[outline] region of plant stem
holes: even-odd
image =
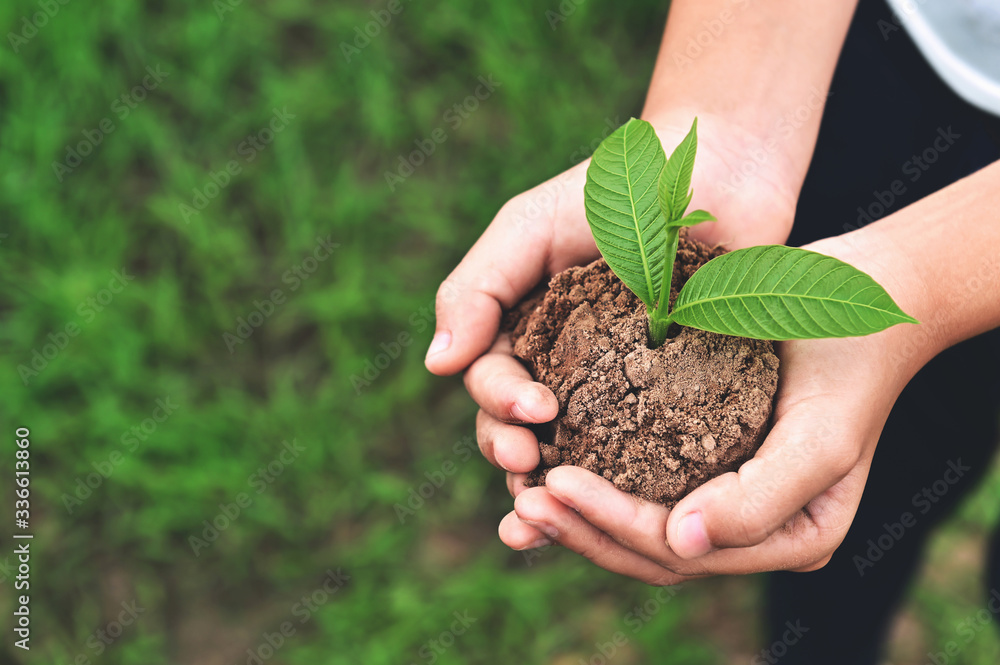
[[[662,345],[666,338],[671,322],[667,319],[657,319],[650,315],[649,322],[649,331],[652,344],[652,348],[657,348]]]
[[[666,340],[668,330],[672,322],[668,312],[673,270],[678,246],[680,227],[672,227],[668,226],[666,230],[666,255],[663,270],[662,282],[659,301],[655,309],[648,312],[650,333],[653,348],[659,347]]]

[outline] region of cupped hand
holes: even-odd
[[[585,217],[583,193],[589,159],[558,176],[514,198],[504,205],[488,228],[438,290],[436,333],[425,362],[434,374],[451,375],[466,368],[489,349],[495,340],[502,310],[511,307],[542,281],[569,267],[588,263],[599,256]],[[721,243],[731,249],[761,244],[784,243],[790,231],[802,174],[793,174],[777,155],[761,164],[747,156],[764,141],[743,128],[711,115],[699,118],[699,148],[693,182],[692,209],[703,208],[714,214],[720,221],[702,224],[691,230],[692,236],[713,245]],[[694,111],[659,115],[654,125],[668,153],[686,136]],[[752,176],[740,175],[751,170]]]
[[[588,263],[599,256],[585,217],[583,192],[589,160],[509,201],[438,291],[436,332],[425,361],[430,372],[446,376],[466,369],[465,382],[471,395],[481,408],[476,421],[480,447],[489,462],[508,471],[508,484],[513,494],[522,487],[523,474],[535,467],[540,459],[535,435],[519,424],[547,422],[557,415],[558,405],[550,390],[533,381],[522,365],[512,357],[509,338],[497,335],[503,310],[515,305],[538,284],[567,268]],[[733,249],[751,245],[784,242],[790,231],[801,177],[776,157],[761,164],[747,157],[765,139],[719,117],[703,114],[699,119],[699,144],[692,207],[710,210],[720,221],[692,228],[692,235],[710,244],[723,244]],[[680,110],[659,114],[653,122],[668,154],[685,136],[696,112]],[[744,175],[752,165],[752,176]]]
[[[523,549],[556,541],[607,569],[656,585],[673,584],[691,577],[779,570],[808,571],[824,566],[844,538],[858,507],[878,439],[893,403],[920,363],[913,357],[903,360],[897,350],[910,347],[917,326],[901,325],[875,335],[858,338],[784,342],[777,346],[781,371],[772,429],[758,453],[736,471],[717,477],[693,491],[671,510],[618,491],[609,481],[578,467],[560,467],[549,471],[545,487],[518,490],[514,510],[501,522],[500,537],[510,548]],[[834,238],[809,247],[858,264],[846,244]]]

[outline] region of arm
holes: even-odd
[[[699,168],[695,174],[693,207],[711,210],[720,221],[695,228],[692,233],[709,243],[724,243],[733,248],[786,241],[794,216],[796,201],[813,149],[825,96],[855,3],[851,0],[819,0],[809,3],[786,0],[674,0],[665,38],[643,115],[653,123],[666,146],[675,146],[689,129],[693,114],[700,115]],[[513,306],[539,282],[564,269],[599,257],[584,214],[583,191],[587,161],[510,201],[438,291],[436,332],[425,361],[429,370],[442,376],[465,370],[465,385],[481,408],[476,420],[480,449],[490,462],[508,471],[508,485],[513,495],[538,496],[543,488],[522,494],[524,475],[540,462],[537,440],[525,424],[547,422],[558,414],[556,398],[511,357],[509,339],[496,336],[502,310]],[[505,541],[525,547],[545,536],[512,515],[520,530],[512,537],[500,527]],[[723,28],[689,63],[675,64],[674,56],[711,33],[717,19]],[[763,149],[767,155],[762,161],[752,156]],[[560,502],[546,494],[553,510]],[[744,166],[754,165],[753,173],[746,176]]]
[[[790,0],[674,0],[642,116],[656,126],[659,115],[674,108],[687,108],[690,115],[707,113],[728,119],[754,137],[781,141],[780,149],[771,156],[783,160],[782,169],[790,180],[782,184],[797,196],[813,153],[825,99],[858,0],[821,0],[813,2]]]
[[[700,115],[699,168],[695,175],[693,207],[709,209],[721,221],[699,227],[694,235],[711,244],[724,243],[731,248],[786,241],[794,216],[795,204],[811,157],[830,80],[857,0],[675,0],[672,5],[663,43],[642,115],[655,126],[665,146],[673,147],[685,136],[694,115]],[[512,306],[539,282],[566,268],[598,258],[583,210],[583,188],[588,161],[510,200],[438,292],[436,334],[425,363],[432,373],[447,375],[463,370],[489,349],[495,338],[501,310]],[[749,179],[740,172],[747,164],[755,168]],[[542,409],[535,415],[546,420],[550,410]],[[752,155],[767,154],[762,164]],[[691,42],[701,50],[686,52]]]
[[[897,280],[900,295],[922,323],[917,339],[907,340],[913,347],[905,353],[896,354],[902,364],[900,371],[911,374],[939,352],[964,340],[1000,326],[1000,224],[997,219],[1000,209],[1000,166],[998,162],[876,223],[844,236],[845,251],[857,254],[857,260],[869,266],[873,276],[890,284]]]

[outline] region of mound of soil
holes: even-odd
[[[542,485],[547,470],[560,465],[578,465],[605,477],[623,491],[672,507],[686,494],[713,477],[735,469],[756,452],[767,432],[778,378],[778,360],[770,342],[728,336],[675,326],[665,345],[650,350],[645,305],[620,282],[602,258],[588,266],[568,269],[550,280],[548,291],[510,313],[507,323],[513,330],[514,354],[525,363],[535,378],[555,392],[560,407],[559,416],[551,423],[538,427],[542,463],[529,476],[528,485]],[[689,239],[682,233],[673,275],[672,302],[683,284],[706,261],[725,252]]]

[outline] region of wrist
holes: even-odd
[[[735,119],[692,106],[676,104],[668,108],[648,109],[642,117],[652,124],[669,154],[689,130],[693,117],[698,117],[698,166],[693,175],[694,197],[690,207],[708,210],[718,218],[720,222],[697,226],[693,231],[695,237],[709,244],[720,244],[732,249],[763,244],[782,244],[787,240],[794,220],[796,204],[805,174],[805,168],[792,162],[782,148],[781,143],[753,130]]]
[[[873,226],[850,233],[812,243],[805,248],[841,259],[867,273],[882,285],[901,309],[918,320],[918,324],[899,324],[879,333],[861,339],[875,351],[875,356],[883,362],[884,373],[882,379],[891,379],[899,390],[932,358],[949,346],[947,339],[947,324],[934,298],[934,293],[911,259],[898,245],[881,238],[877,228]]]
[[[687,128],[691,115],[714,116],[751,139],[743,139],[746,148],[733,165],[750,169],[761,164],[754,156],[764,154],[768,162],[780,163],[775,170],[784,173],[784,186],[798,193],[811,160],[832,76],[858,0],[818,0],[808,3],[780,0],[756,4],[745,0],[673,0],[667,24],[642,116],[655,125],[678,110],[687,110]]]

